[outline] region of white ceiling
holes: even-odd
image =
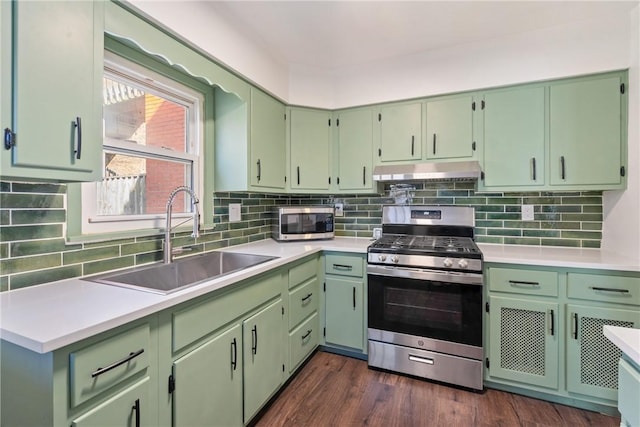
[[[301,65],[331,71],[355,65],[385,60],[456,45],[586,20],[596,20],[608,14],[619,14],[634,8],[640,0],[624,1],[372,1],[218,1],[205,2],[220,16],[280,61],[289,65]]]

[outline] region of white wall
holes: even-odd
[[[633,256],[640,264],[640,86],[640,5],[632,11],[630,18],[631,30],[629,85],[629,97],[628,160],[628,184],[627,191],[605,192],[603,200],[604,208],[604,219],[602,247],[617,252]]]

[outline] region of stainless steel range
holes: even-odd
[[[469,207],[449,206],[415,206],[383,206],[382,236],[368,247],[368,336],[369,366],[403,373],[479,390],[483,389],[482,302],[483,286],[482,255],[474,241],[474,209]]]

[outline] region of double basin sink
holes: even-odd
[[[113,273],[88,279],[95,282],[165,295],[210,280],[243,270],[277,258],[278,257],[239,253],[223,252],[212,252],[181,259],[168,264],[158,264],[146,267],[140,267],[121,272]]]

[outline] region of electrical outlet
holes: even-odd
[[[530,221],[534,220],[534,206],[532,205],[522,205],[521,210],[521,219],[524,221]]]
[[[229,206],[229,221],[232,222],[237,222],[241,220],[241,204],[239,203],[230,203]]]
[[[343,203],[335,203],[334,205],[335,215],[336,217],[340,217],[344,216]]]

